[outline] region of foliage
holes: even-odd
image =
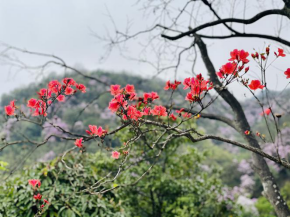
[[[276,216],[275,211],[274,213],[274,209],[273,207],[267,199],[263,196],[261,196],[257,201],[255,205],[258,210],[260,216],[263,217],[271,217]]]
[[[0,162],[0,171],[6,171],[7,169],[6,168],[9,164],[7,162],[1,161]]]
[[[121,202],[115,193],[108,193],[102,196],[86,194],[80,192],[106,172],[106,168],[111,167],[110,160],[99,154],[92,155],[86,154],[81,155],[73,153],[67,157],[66,163],[72,165],[73,169],[67,168],[58,158],[48,164],[38,164],[23,171],[19,174],[8,180],[4,185],[0,187],[0,195],[1,199],[0,206],[0,215],[5,216],[33,216],[37,213],[36,200],[33,199],[32,189],[28,185],[28,179],[34,178],[38,177],[42,182],[40,191],[44,198],[48,199],[50,205],[46,206],[41,216],[100,216],[121,216],[125,215],[123,208],[122,210]]]
[[[46,206],[42,216],[156,216],[223,216],[236,215],[240,211],[233,201],[223,197],[223,185],[219,177],[221,172],[214,167],[210,167],[205,171],[203,163],[206,157],[206,153],[199,153],[196,149],[183,147],[179,147],[172,155],[173,150],[169,149],[162,157],[147,176],[134,186],[129,186],[118,189],[113,192],[107,192],[102,195],[93,195],[83,190],[94,184],[97,180],[106,175],[109,169],[113,169],[115,164],[113,160],[103,153],[89,154],[80,154],[72,153],[65,158],[66,167],[58,158],[47,164],[40,163],[33,167],[28,168],[7,181],[0,189],[0,196],[3,200],[0,203],[0,214],[3,216],[32,216],[37,213],[35,200],[32,197],[32,190],[28,185],[28,179],[33,178],[38,178],[42,181],[41,192],[44,198],[48,199],[50,205]],[[143,162],[138,166],[134,166],[130,171],[126,171],[111,187],[115,187],[119,184],[129,184],[136,180],[136,176],[142,174],[147,168],[148,163]]]

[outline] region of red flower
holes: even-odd
[[[5,106],[5,111],[8,116],[10,116],[14,115],[15,111],[15,108],[9,105],[7,106]]]
[[[65,93],[67,95],[72,95],[74,93],[74,89],[68,86],[67,88],[66,86]]]
[[[249,67],[246,67],[245,69],[245,73],[247,73],[249,71]]]
[[[83,144],[83,138],[80,138],[75,140],[75,145],[80,148],[84,147],[83,146],[82,142]]]
[[[266,54],[269,55],[270,49],[269,47],[266,47]]]
[[[45,198],[44,200],[45,204],[50,204]]]
[[[137,110],[135,107],[130,105],[131,106],[128,106],[127,112],[127,116],[126,115],[123,116],[123,119],[127,120],[127,117],[128,116],[130,119],[133,119],[137,121],[137,120],[143,116],[143,113],[142,112]]]
[[[247,129],[244,133],[246,134],[244,135],[249,135],[250,133],[249,129],[248,131]]]
[[[117,151],[113,151],[112,154],[112,158],[117,159],[119,159],[120,154],[121,153]]]
[[[184,112],[182,116],[185,118],[190,118],[191,117],[191,113],[185,112],[185,114]]]
[[[184,79],[183,86],[184,84],[184,88],[182,89],[188,89],[193,83],[194,85],[194,78],[192,77],[193,78],[188,78]]]
[[[252,90],[263,89],[264,87],[259,80],[252,80],[250,84],[250,85],[247,86]]]
[[[89,125],[89,129],[91,130],[86,130],[87,134],[92,135],[98,135],[100,137],[107,133],[108,132],[101,127],[101,125],[98,129],[96,125]]]
[[[149,98],[151,101],[158,99],[159,97],[159,96],[156,92],[152,92],[150,93],[144,93],[143,96],[144,102],[148,102]]]
[[[246,58],[249,56],[249,53],[244,51],[245,50],[240,50],[240,51],[236,49],[234,49],[231,53],[230,51],[231,59],[230,57],[229,61],[233,61],[237,60],[238,61],[242,61],[243,63],[247,63],[250,61]]]
[[[36,106],[37,102],[37,100],[33,98],[29,100],[28,99],[27,107],[31,107],[34,108]]]
[[[37,200],[41,200],[42,199],[42,195],[38,193],[38,194],[33,196],[33,198]]]
[[[236,74],[237,66],[238,65],[234,62],[229,62],[225,64],[225,66],[224,64],[220,70],[220,72],[222,72],[224,74]]]
[[[266,60],[266,57],[262,54],[260,55],[262,60]]]
[[[150,113],[151,108],[149,107],[145,107],[143,110],[143,115],[149,115]]]
[[[56,80],[52,80],[54,81],[50,81],[48,84],[48,88],[50,92],[51,90],[51,92],[56,94],[60,91],[62,87],[61,83]]]
[[[170,114],[169,118],[171,118],[174,122],[177,118],[174,114]]]
[[[220,71],[216,73],[218,77],[223,78],[224,78],[224,75],[222,71]]]
[[[51,97],[51,93],[53,93],[49,90],[44,88],[42,90],[41,88],[39,92],[38,93],[38,94],[41,100],[43,97],[50,98]]]
[[[112,95],[116,95],[121,93],[120,86],[121,85],[111,85],[111,86],[110,90]]]
[[[112,99],[109,103],[109,109],[113,112],[119,111],[118,110],[120,107],[120,103],[114,99]]]
[[[285,50],[278,48],[278,55],[275,51],[274,53],[276,56],[277,57],[281,56],[279,57],[284,57],[287,55],[283,53],[285,52],[283,51]]]
[[[65,96],[63,95],[59,95],[56,99],[60,102],[64,102],[65,100]]]
[[[28,182],[34,189],[37,188],[36,186],[38,185],[38,188],[40,188],[41,184],[40,180],[36,179],[32,179],[28,180]]]
[[[151,114],[153,115],[162,116],[167,116],[166,108],[160,105],[160,106],[155,105],[153,110],[151,110]]]
[[[65,85],[70,86],[75,86],[77,83],[73,80],[75,79],[69,78],[65,78],[62,80]]]
[[[176,113],[181,114],[184,110],[184,108],[179,109],[181,110],[176,110]]]
[[[134,85],[131,85],[127,84],[125,88],[125,91],[128,93],[135,93],[135,90]]]
[[[290,78],[290,68],[289,68],[283,73],[285,74],[287,79]]]
[[[199,98],[197,94],[197,96],[195,95],[191,92],[187,93],[187,94],[185,98],[185,100],[189,101],[190,102],[194,102],[198,100]]]
[[[169,79],[166,83],[165,88],[164,86],[164,90],[173,89],[171,90],[176,90],[176,89],[178,86],[179,84],[180,86],[181,82],[175,80],[175,82],[174,83],[170,83],[170,81]]]
[[[78,84],[77,83],[76,88],[82,92],[82,93],[86,93],[86,86],[82,84]]]
[[[269,115],[271,113],[271,109],[269,108],[268,108],[263,111],[265,112],[261,112],[260,115],[263,116],[264,114]]]

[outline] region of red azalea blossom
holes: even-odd
[[[43,99],[43,97],[50,98],[52,93],[50,90],[43,88],[44,89],[40,89],[40,91],[38,93],[40,99]]]
[[[117,151],[113,151],[112,154],[112,158],[115,159],[119,159],[120,154],[121,153]]]
[[[40,180],[36,179],[32,179],[28,180],[28,182],[34,189],[37,188],[36,186],[38,186],[39,189],[41,185],[41,184]]]
[[[128,93],[135,93],[135,89],[134,85],[131,85],[127,84],[125,88],[125,91]]]
[[[249,86],[248,84],[248,87],[252,90],[262,89],[265,87],[261,84],[260,80],[252,80]]]
[[[82,92],[82,93],[86,93],[86,86],[82,84],[78,84],[77,83],[76,88]]]
[[[143,96],[144,102],[148,102],[149,98],[151,101],[158,99],[159,97],[159,96],[156,92],[152,92],[150,93],[144,93]]]
[[[114,96],[121,93],[120,86],[121,85],[111,85],[110,91],[113,96],[114,94]]]
[[[237,68],[237,64],[234,62],[229,62],[227,63],[221,67],[220,72],[223,74],[233,74],[235,75],[237,71],[236,72]]]
[[[284,55],[284,50],[280,48],[278,48],[278,55],[275,51],[274,53],[276,56],[277,57],[285,57],[286,55],[285,53]]]
[[[171,118],[174,122],[177,118],[174,114],[170,114],[169,118]]]
[[[143,110],[143,115],[150,115],[150,112],[151,108],[149,107],[145,107]]]
[[[185,118],[190,118],[191,117],[191,113],[186,112],[181,115]]]
[[[83,138],[80,138],[75,140],[75,145],[80,148],[84,147],[83,146],[82,142],[83,144]]]
[[[163,116],[167,116],[167,112],[165,107],[161,106],[162,105],[158,106],[156,105],[152,111],[151,109],[151,113],[152,115]]]
[[[231,59],[230,57],[229,61],[233,61],[237,60],[238,61],[242,61],[244,64],[249,62],[250,61],[246,58],[249,56],[249,53],[243,50],[234,49],[232,52],[230,52]]]
[[[143,116],[143,113],[142,112],[137,110],[135,107],[130,105],[129,107],[128,105],[127,112],[127,117],[124,113],[123,118],[123,119],[127,120],[128,116],[131,119],[133,119],[137,121],[137,120]]]
[[[89,125],[89,129],[91,130],[86,130],[87,134],[92,135],[90,136],[97,135],[100,137],[101,137],[108,132],[105,130],[100,126],[99,128],[95,125]]]
[[[264,114],[269,115],[271,113],[271,109],[269,108],[268,108],[263,111],[265,112],[261,112],[260,115],[263,116]]]
[[[70,87],[66,87],[65,92],[66,95],[70,95],[74,94],[74,89]]]
[[[286,79],[290,78],[290,68],[289,68],[283,73],[286,75]]]
[[[33,98],[29,100],[28,99],[27,107],[31,107],[34,108],[36,106],[37,102],[37,100]]]
[[[183,83],[184,85],[184,89],[186,89],[190,88],[191,90],[187,95],[185,99],[191,102],[196,101],[200,99],[200,95],[205,91],[212,89],[213,84],[208,81],[209,80],[204,80],[204,79],[201,74],[199,74],[195,77],[197,78],[186,78]]]
[[[178,86],[179,84],[180,86],[181,82],[175,80],[175,82],[174,83],[170,83],[170,81],[169,79],[166,83],[165,88],[164,86],[164,90],[173,89],[171,90],[176,90],[176,89]]]
[[[56,94],[60,91],[62,87],[61,83],[56,80],[52,80],[54,81],[50,81],[48,84],[48,88],[50,92],[51,90],[51,92]]]
[[[73,80],[75,79],[69,78],[65,78],[62,80],[65,85],[70,86],[75,86],[77,83]]]
[[[50,204],[46,199],[42,200],[46,203],[44,204]]]
[[[41,207],[41,209],[45,207],[44,206],[43,204],[39,207]]]
[[[179,109],[181,110],[176,110],[176,113],[181,114],[184,110],[184,108]]]
[[[222,71],[220,71],[216,73],[219,78],[224,78],[224,75]]]
[[[56,99],[60,102],[64,102],[65,100],[65,96],[63,95],[59,95]]]
[[[42,195],[40,194],[36,195],[34,195],[33,198],[38,201],[40,201],[42,199]]]
[[[15,115],[14,114],[15,112],[15,108],[9,105],[7,106],[5,106],[5,113],[9,116]]]
[[[119,111],[118,110],[120,107],[120,103],[114,99],[112,99],[109,103],[109,109],[113,112]]]
[[[246,67],[245,69],[245,73],[247,73],[249,71],[249,67]]]
[[[270,49],[269,47],[266,47],[266,54],[269,55]]]
[[[246,134],[244,135],[249,135],[250,133],[249,129],[248,131],[247,129],[244,133]]]

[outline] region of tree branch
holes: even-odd
[[[215,120],[220,121],[230,126],[236,130],[238,131],[238,130],[234,122],[232,122],[234,121],[223,116],[213,114],[205,113],[202,112],[201,114],[200,112],[201,118],[205,118]],[[184,108],[184,111],[195,115],[196,114],[199,112],[187,109]],[[172,109],[176,110],[180,110],[182,108],[180,107],[172,107]]]
[[[232,23],[236,23],[247,24],[245,25],[251,24],[257,21],[266,16],[271,15],[282,15],[287,17],[290,18],[289,12],[284,8],[283,9],[279,9],[267,10],[260,13],[249,19],[245,19],[231,18],[222,19],[211,22],[204,24],[201,25],[193,29],[186,32],[184,32],[175,36],[169,36],[164,34],[160,35],[164,38],[171,40],[175,40],[188,36],[192,35],[203,29],[221,24]]]
[[[190,140],[193,142],[197,142],[205,140],[210,139],[216,140],[228,143],[242,148],[253,152],[259,155],[277,163],[289,169],[290,169],[290,165],[289,162],[284,161],[279,159],[280,158],[275,157],[264,152],[260,149],[234,141],[228,139],[213,135],[206,135],[196,138]]]

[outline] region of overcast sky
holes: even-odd
[[[109,11],[120,29],[125,28],[128,20],[132,20],[133,31],[151,26],[150,19],[143,19],[139,9],[141,5],[135,5],[136,0],[32,0],[18,1],[20,0],[0,0],[0,41],[23,49],[57,55],[65,60],[69,65],[79,67],[90,70],[101,69],[117,71],[126,71],[140,75],[150,75],[154,74],[154,70],[147,65],[131,62],[122,58],[118,52],[113,53],[105,62],[100,63],[99,60],[105,53],[104,45],[92,35],[92,31],[100,35],[105,35],[112,24],[107,15]],[[279,47],[276,43],[260,39],[236,39],[213,41],[206,41],[209,45],[210,55],[216,67],[217,68],[226,62],[229,57],[229,52],[235,48],[241,49],[245,49],[251,52],[253,48],[262,49],[265,45],[270,43],[273,49]],[[0,95],[8,92],[17,87],[28,84],[36,80],[36,76],[26,71],[17,72],[14,68],[2,64],[0,67]],[[273,67],[269,68],[272,89],[281,89],[286,86],[285,77],[282,72],[290,67],[290,60],[289,56],[283,60],[278,60]],[[274,33],[278,24],[278,19],[272,17],[263,19],[247,31]],[[21,61],[30,65],[40,65],[44,60],[36,56],[29,56],[19,56]],[[284,27],[281,36],[289,40],[290,32],[289,26],[285,25],[290,21],[285,20],[283,24]],[[241,99],[244,95],[244,89],[240,86],[235,88],[235,94]],[[257,8],[250,7],[247,11],[246,17],[250,17],[257,12]],[[196,66],[198,72],[205,73],[205,68],[200,60]],[[130,48],[133,53],[139,51],[137,46]],[[161,75],[162,78],[169,79],[168,75]],[[269,3],[273,0],[267,0]]]

